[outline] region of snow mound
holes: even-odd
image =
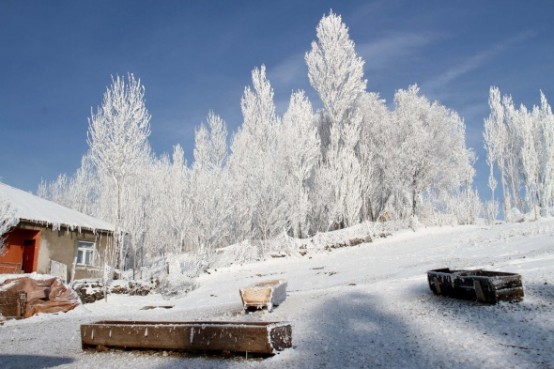
[[[224,267],[236,264],[252,263],[270,258],[291,257],[300,257],[305,256],[309,253],[319,253],[345,247],[357,246],[365,243],[369,243],[376,239],[391,236],[391,232],[398,229],[399,225],[393,222],[379,223],[366,222],[348,228],[322,233],[318,233],[312,237],[303,239],[290,237],[285,232],[270,240],[248,240],[222,248],[218,249],[214,259],[209,265],[211,269]]]

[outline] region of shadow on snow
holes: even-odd
[[[62,357],[49,356],[35,355],[6,355],[0,354],[0,366],[4,369],[34,369],[55,367],[60,365],[67,364],[74,362],[74,358]]]
[[[550,284],[536,283],[524,284],[525,294],[523,301],[517,303],[501,302],[494,305],[490,305],[477,302],[433,295],[429,289],[425,292],[429,297],[425,298],[415,290],[409,293],[412,297],[421,299],[429,314],[440,314],[471,329],[476,337],[482,336],[485,341],[493,342],[514,367],[543,368],[554,368],[554,352],[552,348],[554,344],[554,322],[551,317],[554,310],[554,286]]]
[[[554,303],[554,285],[526,285],[524,301],[519,303],[502,303],[491,305],[439,296],[434,296],[425,283],[413,288],[407,288],[402,300],[413,300],[416,308],[407,307],[403,316],[391,313],[387,305],[395,302],[385,302],[378,296],[360,291],[332,294],[321,298],[322,302],[314,311],[312,317],[305,321],[293,321],[293,348],[271,358],[248,360],[238,357],[226,358],[188,357],[174,358],[158,368],[162,369],[193,366],[224,368],[252,366],[256,367],[303,368],[386,368],[421,369],[446,367],[461,369],[477,369],[483,366],[473,352],[469,351],[460,340],[456,342],[456,331],[447,332],[450,342],[428,342],[434,339],[417,330],[410,323],[419,318],[412,314],[422,314],[424,319],[432,323],[436,315],[447,329],[455,329],[447,325],[449,321],[469,327],[477,339],[494,342],[494,348],[509,356],[507,361],[518,367],[554,368],[554,353],[550,350],[554,343],[551,323],[541,321],[541,312],[547,310],[552,311]]]

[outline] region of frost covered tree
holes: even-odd
[[[545,95],[541,91],[540,95],[541,99],[540,107],[536,106],[533,109],[533,118],[535,122],[535,132],[534,136],[536,144],[536,151],[538,156],[537,165],[537,195],[541,216],[546,216],[554,214],[554,119],[554,115]]]
[[[320,115],[320,135],[322,139],[323,159],[321,167],[318,171],[316,190],[319,195],[320,216],[327,215],[327,230],[357,223],[361,220],[362,188],[361,182],[362,174],[357,148],[361,133],[362,115],[356,105],[358,98],[364,93],[367,83],[363,76],[363,59],[357,56],[354,43],[349,37],[348,29],[339,16],[332,12],[322,18],[317,27],[317,41],[312,41],[311,50],[305,55],[310,83],[317,92],[323,104],[324,114]]]
[[[552,168],[554,163],[554,120],[550,106],[541,91],[541,105],[529,109],[523,105],[516,107],[511,97],[507,95],[502,96],[498,87],[491,87],[489,101],[491,112],[484,125],[484,137],[490,171],[489,182],[495,185],[497,172],[500,179],[504,208],[504,213],[507,220],[516,220],[520,217],[512,219],[513,207],[519,212],[533,212],[535,218],[548,215],[552,206],[552,186],[554,181]]]
[[[282,124],[278,133],[277,165],[279,174],[283,179],[283,203],[286,207],[285,213],[287,218],[286,232],[295,237],[306,237],[312,228],[312,208],[309,197],[310,189],[314,179],[315,169],[321,159],[320,139],[314,121],[314,113],[310,102],[303,91],[293,92],[290,98],[288,109],[283,117]]]
[[[192,208],[193,195],[191,181],[191,171],[186,162],[184,156],[184,152],[180,145],[174,147],[171,162],[169,159],[163,160],[158,164],[160,172],[159,178],[163,179],[162,187],[163,191],[161,195],[162,201],[158,206],[164,211],[164,218],[166,218],[167,229],[172,231],[172,235],[171,239],[174,240],[174,246],[167,251],[179,253],[190,251],[190,243],[189,234],[193,227]]]
[[[100,177],[108,179],[112,193],[112,210],[109,220],[113,222],[116,228],[117,241],[116,245],[117,259],[117,266],[122,266],[124,249],[121,236],[125,204],[125,192],[132,177],[139,175],[145,157],[150,155],[148,140],[150,133],[150,116],[145,105],[144,94],[145,89],[133,74],[128,74],[126,79],[118,76],[112,79],[112,84],[105,92],[102,106],[97,108],[96,112],[92,112],[89,121],[87,139],[90,149],[90,157],[97,170]]]
[[[522,189],[524,184],[522,181],[523,153],[523,128],[520,121],[521,116],[519,110],[515,107],[511,96],[505,95],[502,99],[504,111],[504,128],[506,133],[505,150],[503,156],[499,158],[499,163],[501,167],[501,171],[504,175],[506,179],[506,184],[508,196],[506,196],[506,207],[509,211],[514,207],[522,211],[524,204],[523,193]]]
[[[37,195],[44,198],[49,199],[49,200],[68,207],[73,208],[73,204],[70,197],[67,194],[69,190],[69,182],[68,178],[66,174],[59,174],[53,182],[49,183],[43,180],[42,179],[37,191]]]
[[[317,27],[317,39],[305,57],[308,67],[309,80],[321,99],[324,109],[317,114],[323,156],[316,171],[312,197],[314,211],[320,223],[320,229],[334,229],[358,223],[363,220],[375,220],[381,214],[390,213],[399,218],[416,217],[419,203],[429,194],[436,198],[446,199],[446,194],[453,195],[464,185],[469,191],[473,176],[473,153],[465,147],[465,127],[462,120],[456,113],[437,103],[432,103],[420,94],[416,85],[405,91],[400,89],[395,96],[396,108],[392,113],[378,94],[365,91],[367,82],[363,74],[364,61],[356,54],[354,42],[350,40],[347,28],[339,16],[331,13],[322,18]]]
[[[522,104],[519,109],[514,109],[513,105],[508,107],[510,113],[519,126],[518,134],[520,135],[521,147],[521,159],[522,181],[524,185],[526,210],[533,212],[535,219],[548,215],[551,204],[551,189],[554,182],[552,175],[554,160],[554,121],[550,107],[543,93],[541,91],[541,106],[534,106],[530,111]]]
[[[326,112],[330,118],[330,125],[343,125],[349,122],[356,100],[365,90],[367,82],[363,77],[363,70],[364,62],[362,58],[357,56],[354,42],[350,39],[347,26],[342,22],[341,16],[331,13],[321,19],[316,30],[318,40],[312,42],[310,52],[306,53],[305,58],[308,68],[308,76],[311,84],[318,93]]]
[[[97,217],[102,217],[99,207],[99,198],[102,191],[102,187],[96,171],[91,162],[90,155],[86,153],[81,160],[81,165],[73,175],[69,177],[65,174],[61,174],[52,182],[41,181],[36,195],[86,214]]]
[[[485,148],[487,155],[487,163],[489,167],[489,171],[488,184],[491,191],[491,204],[489,217],[495,220],[496,216],[494,209],[497,208],[495,196],[495,192],[497,185],[497,181],[495,177],[494,167],[498,159],[503,154],[504,143],[506,139],[503,124],[504,110],[501,104],[501,99],[499,90],[495,87],[491,87],[489,97],[489,106],[491,110],[489,117],[485,119],[484,126],[484,131],[483,135]],[[503,195],[505,192],[505,185],[503,180],[502,185]],[[505,205],[505,211],[507,210]]]
[[[224,239],[229,237],[229,223],[232,216],[232,205],[230,197],[231,191],[228,185],[228,178],[225,165],[227,160],[227,130],[225,122],[216,114],[209,112],[207,120],[207,124],[203,124],[196,130],[193,168],[191,174],[191,191],[192,195],[191,204],[191,216],[195,225],[191,232],[192,243],[201,259],[206,260],[211,260],[217,247],[221,246]]]
[[[146,234],[152,224],[148,218],[149,214],[153,214],[151,200],[152,196],[156,196],[156,188],[151,188],[152,176],[153,158],[149,155],[144,155],[140,164],[140,175],[136,175],[132,177],[132,181],[129,181],[124,188],[123,195],[124,214],[121,218],[121,228],[125,233],[123,237],[124,242],[120,245],[125,269],[131,267],[135,272],[138,266],[143,264],[141,260],[145,252],[145,244]]]
[[[378,94],[366,92],[359,97],[357,104],[362,116],[361,136],[358,146],[358,152],[362,172],[361,181],[362,197],[363,201],[362,208],[363,220],[375,220],[386,212],[388,203],[397,177],[394,169],[397,167],[393,153],[394,132],[391,123],[391,115],[384,100],[380,98]]]
[[[227,153],[227,137],[228,135],[225,121],[219,116],[212,112],[208,113],[207,124],[203,124],[196,130],[195,137],[194,160],[194,167],[198,170],[221,170],[226,163]]]
[[[2,254],[4,247],[5,238],[5,234],[11,230],[19,221],[16,215],[15,209],[10,204],[7,200],[0,199],[0,255]]]
[[[70,185],[67,193],[70,198],[71,207],[81,212],[97,217],[101,217],[99,206],[99,200],[101,189],[100,179],[98,177],[98,172],[95,170],[89,152],[82,157],[80,166],[70,181]]]
[[[519,111],[514,111],[509,113],[514,114],[521,131],[521,165],[522,173],[525,179],[525,200],[530,209],[534,212],[536,220],[538,217],[538,193],[537,189],[538,183],[538,164],[537,141],[535,136],[536,132],[536,125],[537,121],[527,109],[525,106],[521,106]]]
[[[408,205],[406,209],[411,217],[417,217],[419,203],[424,192],[430,190],[437,193],[446,193],[455,190],[465,183],[471,183],[474,173],[473,166],[474,154],[465,146],[465,126],[459,115],[436,102],[431,103],[427,98],[419,94],[419,88],[415,85],[406,90],[398,90],[395,95],[394,123],[398,128],[397,156],[400,166],[398,182],[403,189],[402,193],[397,192],[397,196],[405,196],[401,203]]]
[[[508,216],[513,205],[521,208],[520,193],[518,191],[521,165],[520,154],[517,149],[522,145],[517,133],[520,129],[516,110],[513,106],[511,97],[506,96],[502,97],[499,89],[495,87],[490,87],[489,105],[491,112],[485,121],[484,134],[485,147],[489,163],[489,187],[496,187],[496,182],[494,166],[496,165],[499,173],[504,215]]]
[[[271,236],[284,230],[284,221],[281,215],[281,189],[276,183],[274,160],[277,147],[276,133],[280,122],[276,114],[273,99],[274,92],[269,81],[266,76],[266,70],[264,66],[252,70],[252,87],[246,87],[240,103],[244,121],[232,139],[229,166],[230,173],[235,191],[233,196],[237,199],[235,212],[235,228],[240,238],[266,240]],[[260,247],[260,254],[264,252],[262,243]]]

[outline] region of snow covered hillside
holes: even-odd
[[[110,296],[108,303],[100,301],[61,315],[43,315],[20,321],[9,321],[0,327],[0,367],[5,368],[187,368],[527,368],[554,368],[554,219],[535,222],[500,225],[490,228],[475,226],[428,228],[416,232],[406,231],[369,243],[327,251],[310,252],[305,256],[272,259],[262,262],[218,268],[200,276],[197,290],[170,299],[159,296]],[[79,324],[104,319],[141,320],[207,320],[290,321],[293,327],[293,347],[267,359],[226,358],[155,352],[122,351],[86,352],[81,351]],[[526,289],[523,302],[488,305],[433,295],[427,284],[425,271],[439,267],[462,268],[480,268],[520,273]],[[242,313],[238,289],[258,281],[277,278],[288,279],[288,294],[286,300],[271,312]],[[145,305],[175,305],[172,309],[139,310]]]

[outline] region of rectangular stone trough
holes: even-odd
[[[94,323],[81,325],[82,349],[93,348],[102,350],[108,348],[183,351],[197,352],[238,353],[250,353],[266,355],[272,355],[279,351],[292,347],[292,329],[290,323],[276,322],[224,322],[214,321],[168,322],[136,321],[101,321]]]
[[[435,294],[458,298],[462,299],[475,300],[485,303],[495,304],[499,301],[511,301],[515,302],[523,300],[524,295],[524,291],[520,274],[512,273],[480,270],[451,270],[448,268],[429,270],[427,274],[430,288]]]

